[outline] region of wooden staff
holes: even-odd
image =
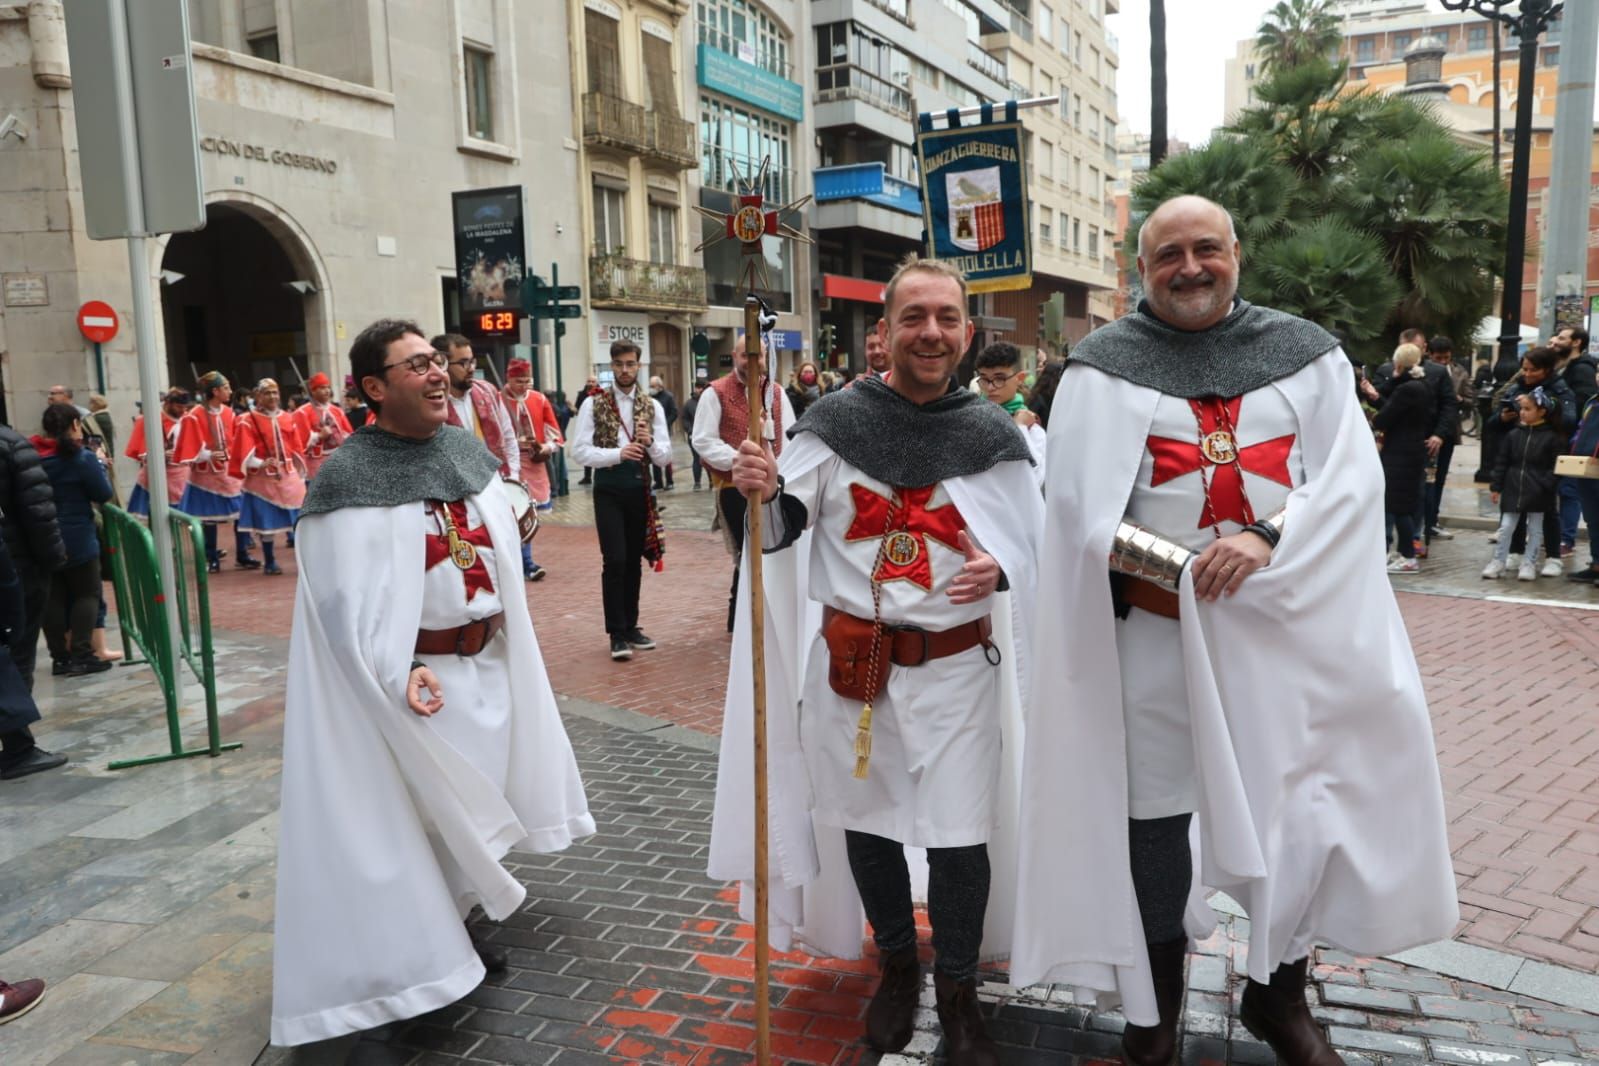
[[[750,599],[755,781],[754,844],[755,905],[754,912],[756,1013],[756,1059],[758,1066],[770,1064],[770,969],[769,930],[767,733],[764,640],[764,599],[762,565],[762,517],[764,504],[762,489],[753,489],[747,493],[747,524],[748,594]],[[749,441],[764,444],[765,411],[762,378],[765,367],[759,320],[760,302],[752,292],[745,301],[746,388]]]

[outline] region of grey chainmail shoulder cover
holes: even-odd
[[[1137,311],[1090,333],[1070,351],[1070,360],[1175,397],[1190,399],[1205,396],[1236,397],[1291,375],[1339,345],[1337,339],[1321,326],[1296,316],[1239,300],[1232,313],[1207,331],[1187,332],[1168,325],[1149,312],[1147,302],[1141,302]]]
[[[877,378],[861,377],[850,387],[824,396],[811,405],[787,433],[791,439],[805,432],[814,433],[844,460],[875,479],[898,488],[922,488],[949,478],[979,473],[1007,460],[1033,461],[1025,439],[1004,409],[964,389],[953,389],[935,401],[917,405]]]
[[[388,507],[426,500],[456,501],[481,491],[499,472],[500,463],[476,436],[462,427],[445,425],[428,441],[395,435],[372,424],[359,428],[327,458],[310,484],[301,515],[326,513],[345,507]]]

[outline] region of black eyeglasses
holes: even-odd
[[[430,366],[444,368],[448,365],[447,357],[442,353],[436,351],[427,353],[420,353],[407,359],[382,365],[381,369],[385,372],[390,369],[404,366],[415,374],[425,374]]]

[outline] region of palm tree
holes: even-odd
[[[1240,276],[1240,294],[1247,300],[1304,317],[1344,336],[1349,341],[1369,341],[1381,335],[1401,294],[1401,285],[1389,268],[1381,240],[1335,216],[1328,216],[1265,243],[1256,250],[1249,269]]]
[[[1256,49],[1263,67],[1268,71],[1277,71],[1296,66],[1310,59],[1327,57],[1333,54],[1343,37],[1340,17],[1333,12],[1334,0],[1280,0],[1264,18],[1257,31]]]
[[[1151,123],[1150,168],[1156,167],[1166,158],[1168,149],[1167,78],[1166,20],[1164,0],[1150,0],[1151,58]]]

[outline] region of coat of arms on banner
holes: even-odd
[[[973,252],[986,250],[1005,240],[1004,210],[1000,168],[996,166],[955,172],[945,175],[951,243],[964,250]]]

